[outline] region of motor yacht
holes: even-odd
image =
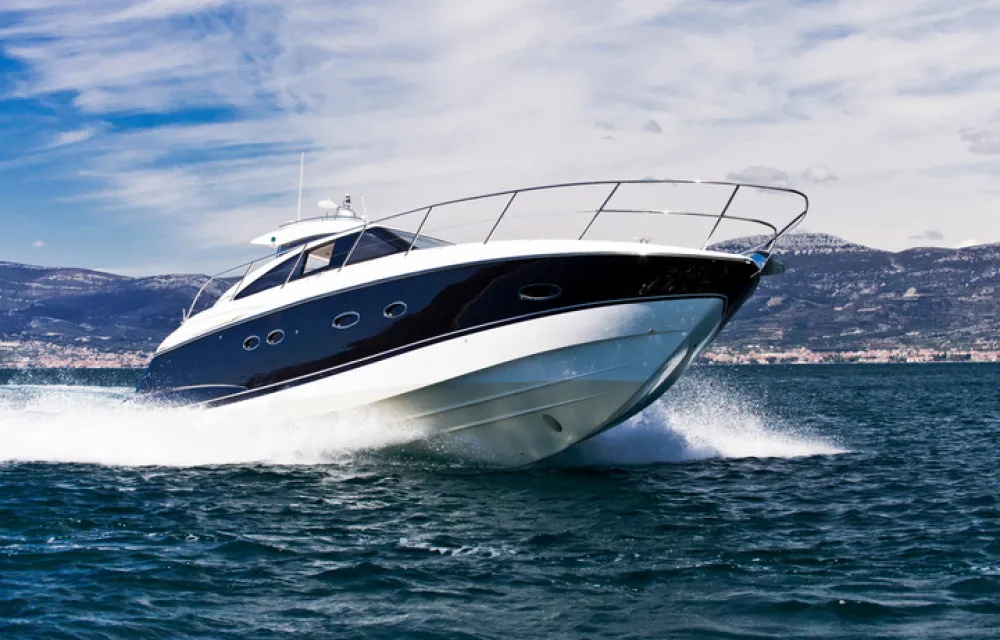
[[[660,397],[706,347],[754,291],[761,277],[782,269],[771,256],[777,241],[807,215],[808,198],[794,189],[736,183],[646,179],[569,183],[502,191],[428,205],[373,220],[355,210],[348,195],[342,202],[322,201],[325,215],[292,221],[251,241],[269,248],[266,256],[219,275],[231,286],[210,306],[199,310],[200,290],[178,329],[160,344],[136,389],[143,400],[231,413],[234,418],[272,416],[276,420],[337,420],[361,413],[419,435],[420,447],[488,465],[519,466],[537,462],[627,420]],[[721,189],[720,208],[709,212],[624,203],[626,190]],[[751,191],[765,193],[765,209],[784,195],[795,199],[786,225],[733,213],[738,194]],[[762,241],[738,253],[711,249],[722,223],[762,224],[768,232]],[[675,219],[706,224],[710,232],[696,247],[685,247],[661,239]],[[583,191],[597,197],[589,207],[569,208],[557,204],[561,195]],[[487,216],[453,217],[451,226],[432,224],[440,215],[465,206]],[[544,208],[532,216],[518,214],[519,204],[538,197]],[[658,223],[652,232],[624,221],[638,218]],[[553,223],[554,213],[574,214],[572,225]],[[505,238],[504,225],[529,232]],[[480,235],[469,234],[471,222],[479,222]]]

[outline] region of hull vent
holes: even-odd
[[[543,414],[542,418],[546,425],[550,427],[554,431],[558,433],[563,431],[563,427],[559,421],[554,417],[548,414]]]

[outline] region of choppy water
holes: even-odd
[[[370,424],[224,424],[198,413],[122,407],[128,381],[116,373],[33,378],[7,373],[0,386],[0,637],[266,638],[323,636],[352,638],[667,637],[971,638],[1000,637],[1000,515],[997,431],[1000,426],[1000,365],[853,366],[699,368],[639,419],[583,444],[546,467],[497,473],[377,451],[408,437]]]

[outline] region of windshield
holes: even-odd
[[[294,253],[283,260],[266,273],[254,280],[239,292],[233,299],[240,299],[283,284],[286,282],[299,257],[299,253]]]
[[[295,252],[241,290],[233,299],[240,299],[288,282],[342,267],[349,254],[351,265],[382,257],[406,252],[413,241],[414,233],[383,227],[370,227],[362,233],[356,232],[339,237],[312,248],[305,252]],[[452,244],[430,236],[420,236],[413,245],[414,250],[443,247]]]
[[[453,243],[429,236],[425,235],[421,235],[417,239],[413,249],[422,249],[443,247],[452,245]],[[385,229],[406,242],[407,246],[412,242],[415,234],[407,231],[396,229]]]

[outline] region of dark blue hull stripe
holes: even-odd
[[[754,290],[758,281],[754,264],[692,257],[584,255],[571,257],[504,260],[418,274],[314,298],[212,332],[155,356],[137,387],[139,397],[183,399],[182,390],[202,389],[185,401],[214,407],[280,390],[463,335],[528,319],[605,305],[654,300],[711,296],[726,299],[728,318]],[[547,296],[525,296],[524,291],[547,291]],[[280,343],[269,344],[267,336],[281,335]]]

